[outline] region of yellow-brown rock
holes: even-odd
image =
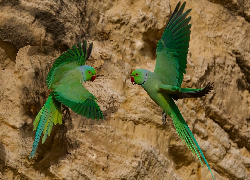
[[[154,103],[140,86],[133,86],[130,81],[131,70],[143,68],[153,71],[156,57],[155,52],[157,43],[172,12],[178,2],[173,0],[102,0],[98,1],[88,0],[83,1],[75,0],[46,1],[32,0],[0,0],[0,165],[0,180],[37,179],[125,179],[208,180],[212,178],[207,168],[203,168],[177,135],[171,119],[167,118],[167,126],[163,126],[161,119],[161,108]],[[191,8],[191,39],[188,57],[187,72],[184,78],[183,87],[196,88],[203,87],[209,82],[215,82],[215,89],[205,97],[194,99],[177,100],[177,105],[198,142],[217,180],[250,180],[250,0],[188,0],[185,9]],[[34,159],[29,159],[29,155],[35,135],[33,128],[33,121],[49,94],[45,83],[46,75],[54,60],[62,53],[78,41],[84,39],[94,43],[92,54],[86,63],[96,68],[98,75],[97,80],[85,84],[86,88],[96,96],[106,118],[102,121],[96,122],[77,115],[73,112],[64,111],[63,124],[54,126],[51,134],[44,144],[40,143]]]

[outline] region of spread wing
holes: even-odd
[[[85,40],[82,47],[80,40],[77,48],[76,45],[72,45],[72,49],[69,49],[58,57],[55,61],[47,76],[46,83],[49,88],[50,86],[53,78],[53,74],[56,68],[66,63],[73,62],[79,62],[79,66],[80,66],[84,65],[86,61],[89,57],[91,53],[93,45],[93,43],[90,44],[88,50],[87,47],[87,41]]]
[[[57,84],[53,85],[53,91],[56,99],[60,102],[69,107],[73,111],[78,114],[86,117],[99,120],[100,119],[104,119],[104,116],[98,105],[96,101],[97,100],[83,85],[82,87],[83,77],[81,73],[78,69],[74,69],[65,74]]]
[[[186,73],[185,68],[186,70],[187,59],[186,61],[189,45],[191,24],[189,24],[191,17],[186,18],[191,9],[190,9],[183,13],[183,10],[185,6],[185,1],[179,10],[180,2],[179,2],[176,7],[174,11],[167,24],[162,36],[157,45],[156,53],[157,57],[156,62],[154,73],[158,75],[163,84],[171,85],[180,87],[182,83],[183,79],[183,73]]]
[[[180,91],[174,94],[171,94],[172,98],[175,100],[186,98],[193,98],[202,97],[209,93],[209,92],[213,90],[214,86],[214,83],[210,83],[210,81],[206,86],[205,88],[198,89],[182,88],[181,87]]]

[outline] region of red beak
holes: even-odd
[[[92,82],[95,80],[96,76],[94,74],[91,78]]]
[[[131,76],[131,81],[134,86],[134,77]]]

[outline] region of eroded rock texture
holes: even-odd
[[[153,71],[156,57],[155,52],[157,43],[160,38],[166,23],[178,2],[174,0],[87,0],[83,1],[55,0],[40,1],[36,0],[0,0],[0,147],[0,179],[131,179],[163,179],[190,180],[213,179],[206,167],[202,168],[197,160],[177,135],[171,119],[167,119],[167,127],[162,125],[161,110],[148,96],[141,87],[132,85],[129,80],[131,71],[137,68],[143,68]],[[243,180],[250,179],[250,48],[250,0],[189,0],[185,9],[192,8],[190,51],[188,55],[187,73],[184,78],[183,87],[197,88],[205,86],[207,82],[215,81],[215,90],[204,98],[179,100],[177,104],[206,157],[217,180]],[[44,144],[40,143],[35,158],[30,161],[29,157],[35,134],[32,123],[49,94],[45,83],[46,75],[53,62],[59,55],[78,41],[84,39],[94,43],[92,54],[87,64],[95,67],[99,75],[94,83],[86,83],[86,87],[98,98],[100,106],[106,116],[106,120],[96,122],[77,115],[73,112],[64,109],[63,124],[54,126],[51,135]]]

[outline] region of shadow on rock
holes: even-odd
[[[14,62],[15,62],[18,50],[16,46],[12,43],[8,41],[3,41],[1,38],[0,40],[0,48],[4,49],[5,52],[8,58],[9,58]]]
[[[47,174],[50,172],[48,170],[52,164],[58,163],[61,159],[65,158],[71,149],[76,149],[79,145],[67,138],[67,131],[73,128],[71,115],[69,109],[65,106],[63,106],[62,115],[63,116],[62,120],[62,124],[53,125],[52,130],[50,136],[49,135],[43,145],[41,136],[38,147],[34,158],[30,160],[34,168],[42,173]],[[26,138],[30,137],[35,138],[35,131],[33,131],[33,123],[36,116],[46,101],[49,94],[46,84],[46,76],[50,68],[43,70],[37,68],[35,71],[34,76],[30,84],[23,84],[23,92],[21,101],[22,103],[24,115],[28,116],[32,119],[32,123],[24,123],[20,130],[22,138]],[[54,175],[49,174],[50,177]]]
[[[0,141],[0,171],[3,175],[4,166],[5,168],[6,156],[5,147]]]
[[[73,128],[71,116],[68,108],[64,106],[63,113],[63,120],[61,125],[59,124],[53,126],[52,131],[50,137],[49,135],[43,145],[41,141],[42,139],[41,137],[36,153],[36,157],[34,158],[34,162],[33,166],[34,168],[42,173],[48,173],[49,168],[51,164],[55,164],[59,162],[62,159],[66,158],[68,153],[69,154],[70,154],[70,150],[75,149],[76,149],[80,146],[77,143],[68,138],[67,137],[67,131]]]
[[[0,5],[3,6],[15,6],[20,4],[20,1],[18,0],[2,0],[1,2],[0,0]]]

